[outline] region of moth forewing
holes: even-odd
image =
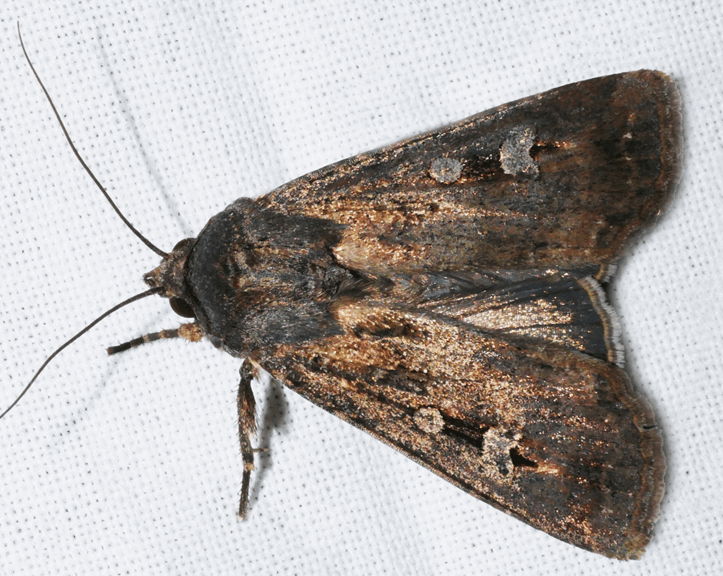
[[[273,375],[284,379],[290,387],[322,407],[379,438],[474,495],[559,538],[600,553],[619,558],[638,557],[647,542],[662,497],[664,464],[661,436],[647,401],[635,394],[624,371],[611,363],[559,346],[493,336],[474,327],[439,316],[373,305],[365,307],[354,303],[337,308],[337,317],[345,333],[278,351],[262,360]]]

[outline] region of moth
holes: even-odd
[[[244,464],[239,517],[247,514],[250,475],[254,467],[255,402],[250,382],[261,368],[313,403],[370,434],[474,496],[563,541],[615,559],[640,558],[649,540],[663,493],[665,464],[661,435],[648,402],[634,390],[624,370],[617,321],[603,289],[626,246],[660,215],[679,177],[681,158],[680,98],[674,81],[661,72],[642,70],[578,82],[494,108],[457,123],[322,168],[255,199],[240,198],[210,220],[197,237],[181,240],[169,254],[146,242],[163,257],[158,267],[143,276],[150,289],[126,302],[154,293],[168,299],[177,314],[192,319],[178,328],[148,335],[108,350],[111,354],[163,337],[203,338],[242,361],[238,399],[239,435]]]

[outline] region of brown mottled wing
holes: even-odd
[[[288,215],[298,214],[330,220],[347,226],[334,252],[342,265],[372,274],[411,273],[445,270],[576,269],[601,278],[607,265],[618,257],[632,235],[658,216],[678,178],[680,159],[680,98],[674,82],[663,73],[646,70],[602,77],[562,87],[486,111],[460,122],[327,167],[290,182],[258,200],[259,204]]]
[[[260,363],[276,377],[314,403],[371,434],[475,496],[560,539],[601,554],[622,559],[639,557],[648,541],[662,498],[664,465],[661,437],[647,402],[635,394],[624,371],[614,365],[573,350],[489,335],[478,329],[432,313],[406,311],[354,303],[338,304],[333,312],[344,333],[312,342],[262,352]]]

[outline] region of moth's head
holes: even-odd
[[[170,254],[163,258],[159,266],[144,275],[144,281],[150,288],[164,288],[160,295],[169,298],[171,307],[176,313],[183,317],[190,318],[195,317],[194,310],[188,300],[185,282],[185,268],[189,253],[196,242],[196,238],[187,238],[177,243]]]

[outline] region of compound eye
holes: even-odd
[[[187,238],[180,241],[174,246],[173,251],[175,251],[184,246],[191,243],[196,239],[193,238]]]
[[[184,300],[176,297],[170,297],[170,305],[174,312],[180,316],[188,318],[196,317],[192,307]]]

